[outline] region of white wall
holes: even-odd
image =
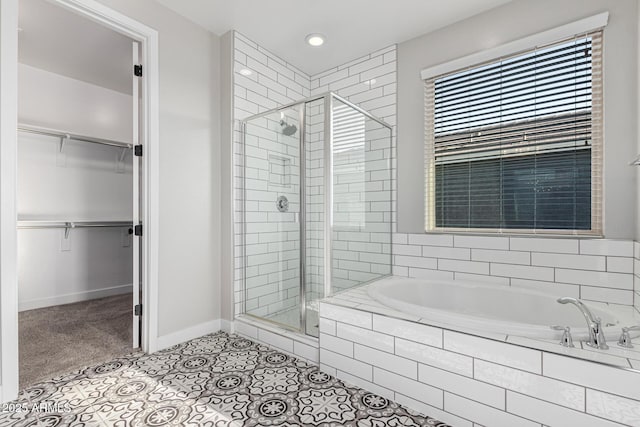
[[[132,261],[131,238],[125,234],[127,229],[96,229],[72,230],[66,239],[63,230],[57,229],[18,230],[18,257],[19,311],[26,310],[132,292]]]
[[[101,220],[130,220],[132,215],[132,156],[130,151],[126,152],[121,171],[117,171],[121,150],[117,148],[74,141],[67,142],[63,151],[59,154],[59,138],[20,132],[18,146],[19,163],[18,170],[18,215],[20,219]],[[132,96],[21,64],[19,64],[19,94],[18,119],[20,123],[47,127],[79,134],[125,142],[132,142]]]
[[[637,109],[635,96],[636,90],[637,0],[566,0],[560,3],[553,0],[517,0],[481,14],[398,45],[398,230],[402,232],[424,233],[424,91],[420,73],[422,69],[505,43],[607,10],[610,12],[610,19],[604,35],[605,150],[604,229],[607,238],[633,238],[635,234],[636,212],[635,170],[627,165],[637,152],[636,133]]]
[[[121,149],[101,145],[72,141],[67,142],[61,154],[59,150],[59,138],[20,132],[18,136],[18,219],[23,220],[51,220],[130,221],[132,217],[132,152],[126,150],[123,162],[119,164]],[[132,275],[132,248],[128,228],[115,229],[73,229],[65,239],[64,229],[22,229],[18,231],[18,267],[19,309],[23,310],[78,301],[131,291]],[[20,64],[18,122],[43,126],[91,136],[130,142],[132,131],[132,96]]]
[[[19,64],[18,87],[19,93],[18,110],[19,122],[85,135],[125,142],[132,142],[132,96],[23,64]]]
[[[159,306],[158,334],[162,336],[211,322],[220,318],[220,204],[219,87],[219,38],[152,0],[98,0],[103,4],[157,30],[159,34],[160,124],[160,182],[159,219],[160,223],[158,289]]]

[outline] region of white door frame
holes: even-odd
[[[16,183],[17,159],[17,132],[18,6],[19,0],[0,0],[0,238],[0,403],[16,399],[18,391],[18,315]],[[143,287],[142,350],[149,353],[157,351],[158,323],[158,289],[159,183],[159,86],[158,37],[157,31],[101,4],[95,0],[47,0],[104,25],[139,42],[141,46],[144,74],[141,85],[143,110],[141,121],[141,142],[144,146],[143,165],[144,170],[142,207],[144,228],[142,270]]]
[[[142,317],[135,314],[135,309],[137,305],[143,303],[140,298],[142,281],[141,280],[141,246],[142,241],[135,234],[132,238],[133,257],[132,280],[132,285],[133,297],[131,303],[132,311],[131,315],[133,328],[132,335],[132,344],[133,348],[141,347],[141,321]],[[133,198],[132,205],[133,209],[132,214],[133,230],[135,230],[135,226],[143,221],[141,214],[142,210],[140,205],[141,199],[140,184],[141,186],[140,173],[141,160],[131,152],[132,164]],[[132,110],[133,114],[132,139],[132,144],[135,146],[141,144],[140,137],[140,116],[142,104],[140,98],[140,86],[141,82],[138,76],[131,75],[132,91]],[[131,64],[135,66],[140,63],[140,44],[136,41],[132,41],[132,60]]]

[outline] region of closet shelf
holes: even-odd
[[[44,135],[61,138],[61,141],[67,140],[71,140],[104,145],[129,149],[133,148],[133,144],[112,140],[98,138],[66,132],[58,130],[25,124],[19,124],[17,129],[21,132],[31,133]]]
[[[17,222],[17,229],[32,229],[55,228],[69,229],[72,228],[104,228],[133,227],[133,221],[51,221],[29,220],[22,220]]]

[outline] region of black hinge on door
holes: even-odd
[[[134,315],[139,316],[143,315],[142,314],[142,304],[138,304],[134,306]]]
[[[137,236],[142,236],[143,234],[143,228],[142,224],[139,224],[134,226],[134,235]]]
[[[140,77],[142,77],[143,73],[143,69],[141,64],[138,64],[134,65],[134,75]]]
[[[134,148],[134,155],[140,157],[143,155],[143,146],[141,145],[135,145]]]

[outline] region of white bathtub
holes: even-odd
[[[556,301],[558,297],[530,290],[501,285],[452,281],[414,279],[398,277],[388,277],[368,285],[368,294],[382,304],[397,310],[420,317],[425,322],[440,326],[449,326],[453,329],[470,329],[482,332],[547,339],[559,339],[563,333],[550,329],[551,325],[570,326],[574,341],[589,338],[585,319],[577,308],[571,304],[562,305]],[[621,327],[619,319],[613,311],[597,307],[585,301],[594,316],[601,317],[605,335],[608,341],[617,340]]]

